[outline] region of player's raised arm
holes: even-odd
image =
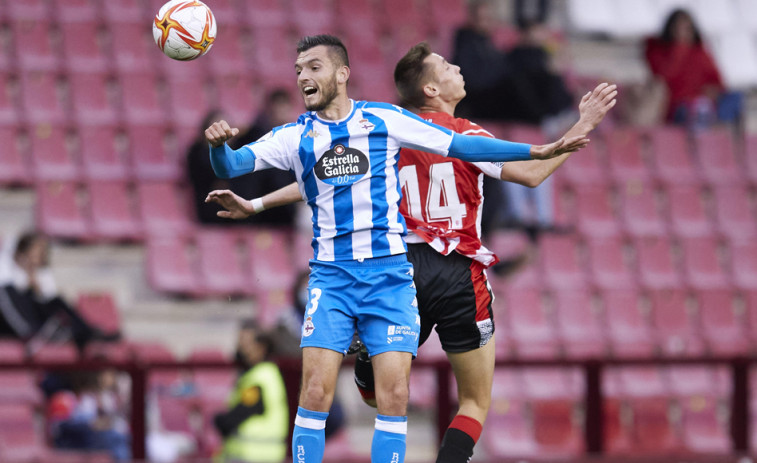
[[[212,167],[216,175],[220,178],[233,178],[253,171],[255,166],[255,157],[250,150],[233,150],[225,142],[239,133],[239,129],[230,127],[226,121],[222,120],[214,123],[204,131],[206,139],[210,145],[210,158]]]
[[[589,139],[584,136],[577,136],[569,138],[564,137],[552,143],[543,145],[531,145],[484,137],[454,134],[449,150],[449,155],[470,162],[493,161],[514,161],[536,159],[549,159],[567,153],[576,151],[584,147],[589,143]]]
[[[255,198],[249,201],[242,198],[229,190],[215,190],[209,193],[204,202],[214,202],[224,207],[227,211],[220,211],[216,214],[220,217],[232,219],[243,219],[268,209],[301,201],[303,199],[296,182],[267,194],[260,198]]]

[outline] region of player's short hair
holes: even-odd
[[[427,42],[422,42],[412,47],[400,60],[395,67],[394,74],[394,81],[403,106],[410,106],[415,108],[419,108],[425,103],[425,94],[422,87],[424,78],[426,77],[428,70],[425,60],[432,52],[430,47]]]
[[[331,53],[332,57],[336,56],[339,64],[349,67],[349,60],[347,50],[345,46],[339,38],[328,34],[319,34],[321,35],[307,36],[301,38],[297,45],[297,52],[298,54],[320,45],[328,47]]]

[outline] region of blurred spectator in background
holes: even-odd
[[[229,145],[234,149],[255,142],[267,134],[274,128],[295,120],[299,114],[295,107],[290,93],[283,89],[277,89],[268,94],[262,111],[257,117],[249,128],[230,141]],[[232,191],[244,198],[256,198],[290,184],[296,181],[293,173],[276,169],[271,169],[265,172],[254,172],[235,179],[230,179]],[[290,204],[261,212],[245,220],[252,223],[279,226],[294,227],[296,204]],[[207,145],[205,155],[207,156]]]
[[[16,243],[11,257],[0,264],[0,336],[11,337],[27,341],[29,349],[33,352],[39,345],[49,342],[66,342],[72,340],[81,351],[89,341],[115,341],[120,339],[120,333],[105,333],[90,324],[71,306],[59,295],[50,266],[49,255],[49,239],[40,233],[28,232],[21,235]]]
[[[277,365],[269,360],[273,347],[273,337],[262,331],[254,320],[243,321],[238,336],[236,360],[240,368],[240,374],[229,400],[228,410],[215,416],[214,423],[217,429],[224,439],[222,450],[219,460],[223,462],[257,462],[274,463],[284,461],[287,455],[289,426],[289,414],[285,384]]]
[[[73,389],[56,392],[50,399],[47,412],[50,435],[56,448],[69,449],[95,451],[106,451],[117,461],[126,461],[131,459],[131,439],[122,401],[117,392],[117,373],[113,370],[104,370],[100,371],[81,371],[73,372],[68,376]]]
[[[667,17],[661,35],[646,39],[644,52],[647,63],[651,72],[664,86],[667,91],[667,106],[664,117],[666,121],[688,126],[692,128],[711,125],[716,122],[738,122],[742,111],[742,96],[737,93],[726,92],[722,79],[715,62],[703,43],[699,30],[690,13],[683,9],[676,9]]]

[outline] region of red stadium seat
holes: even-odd
[[[638,129],[632,128],[620,128],[605,132],[604,137],[608,156],[610,176],[618,183],[633,181],[638,182],[645,182],[652,178],[642,154],[642,134]]]
[[[666,188],[667,204],[668,213],[667,214],[669,230],[675,235],[680,236],[706,236],[713,233],[714,228],[708,216],[703,199],[701,188],[695,185],[679,185],[671,184]]]
[[[617,379],[619,383],[617,392],[619,397],[628,398],[644,398],[669,396],[669,388],[663,370],[657,366],[644,366],[642,367],[624,367],[617,370]]]
[[[70,239],[88,240],[91,236],[90,225],[84,214],[80,198],[85,194],[77,184],[68,182],[48,182],[39,184],[36,188],[37,201],[36,206],[36,222],[38,227],[49,236]]]
[[[750,181],[752,185],[757,185],[757,136],[753,135],[750,135],[745,138],[744,145],[745,151],[744,156],[745,166],[746,168],[744,172],[746,176]]]
[[[736,159],[734,143],[730,128],[711,128],[704,131],[699,131],[694,134],[695,148],[703,178],[710,183],[724,185],[730,185],[743,183],[745,179],[742,168]]]
[[[158,91],[158,85],[155,77],[148,73],[137,73],[133,71],[129,73],[123,71],[119,75],[119,81],[121,92],[121,108],[123,120],[128,124],[137,125],[163,124],[167,117],[165,99]]]
[[[197,389],[197,393],[202,401],[206,403],[215,403],[220,404],[227,401],[237,378],[237,372],[233,369],[228,368],[222,369],[217,369],[196,369],[193,374],[193,382]],[[190,360],[198,358],[190,355]],[[221,352],[224,361],[228,360]]]
[[[202,286],[194,264],[190,259],[187,241],[183,238],[171,237],[153,237],[147,240],[147,276],[151,286],[156,290],[171,293],[199,296],[204,294],[199,290]]]
[[[39,405],[42,403],[42,394],[40,389],[37,384],[37,379],[34,373],[26,371],[14,371],[4,371],[0,372],[0,405],[10,404]]]
[[[492,457],[497,458],[519,457],[533,455],[538,453],[532,426],[529,421],[527,405],[524,399],[524,393],[520,375],[517,370],[507,370],[499,369],[494,372],[492,395],[492,401],[487,420],[482,432],[482,445]]]
[[[198,347],[192,349],[186,359],[191,362],[195,361],[200,362],[213,362],[221,364],[225,363],[229,360],[229,356],[223,349],[214,347]],[[198,369],[195,373],[195,381],[197,373],[201,373],[206,370]]]
[[[576,207],[575,216],[575,224],[577,228],[583,236],[607,236],[618,235],[620,231],[618,222],[615,218],[610,201],[610,197],[611,193],[609,189],[598,186],[588,186],[582,185],[575,188],[575,203]]]
[[[757,291],[753,290],[743,291],[743,298],[746,308],[750,338],[752,338],[752,344],[754,345],[757,338],[757,321]]]
[[[170,119],[174,125],[188,126],[195,130],[199,126],[210,109],[209,99],[205,92],[207,85],[203,82],[199,82],[193,79],[172,79],[169,87],[170,101],[169,105],[171,113]]]
[[[250,286],[246,291],[254,295],[255,299],[255,319],[265,328],[272,328],[276,325],[280,318],[282,310],[287,310],[291,308],[293,302],[291,299],[291,290],[281,288],[277,288],[268,290],[254,286]]]
[[[295,270],[292,264],[292,257],[290,253],[291,239],[287,232],[274,229],[257,228],[246,232],[244,237],[247,247],[247,260],[250,266],[247,282],[248,289],[251,293],[256,295],[263,291],[269,291],[275,289],[289,290],[293,285],[295,276]]]
[[[236,126],[243,126],[249,123],[255,117],[261,104],[258,100],[258,95],[253,94],[254,86],[252,78],[244,74],[239,75],[227,76],[216,76],[215,85],[218,95],[216,102],[222,113],[228,117],[228,122]]]
[[[19,76],[21,100],[22,114],[25,121],[31,124],[61,124],[67,121],[66,111],[60,97],[58,77],[54,74],[40,71],[22,72]]]
[[[125,180],[129,175],[129,170],[126,163],[125,152],[122,141],[122,136],[114,126],[79,126],[78,133],[78,143],[77,150],[81,158],[85,177],[91,180]]]
[[[631,181],[619,187],[620,205],[620,218],[624,229],[632,236],[660,236],[668,234],[666,225],[662,218],[658,205],[656,189],[650,184],[636,181]]]
[[[746,355],[751,348],[747,334],[747,321],[745,315],[738,312],[736,295],[729,289],[702,289],[695,292],[701,323],[702,334],[710,352],[716,355]]]
[[[108,50],[103,49],[104,36],[97,22],[61,22],[60,27],[64,57],[63,66],[67,72],[88,73],[102,73],[110,70],[110,63],[108,57]]]
[[[4,13],[11,19],[15,21],[22,20],[28,20],[49,19],[49,15],[50,11],[45,0],[28,0],[30,1],[18,2],[10,2],[7,6],[7,11]]]
[[[609,346],[604,325],[597,311],[597,307],[593,304],[591,295],[586,291],[568,289],[558,291],[553,294],[554,298],[558,334],[562,343],[565,354],[570,358],[603,357],[607,354]]]
[[[622,358],[627,357],[651,356],[655,349],[652,329],[649,321],[640,308],[639,296],[635,290],[620,290],[608,289],[601,293],[608,335],[613,356]]]
[[[212,75],[217,77],[224,76],[238,77],[250,72],[243,46],[248,42],[249,35],[244,34],[240,27],[231,23],[223,24],[222,35],[223,39],[214,41],[212,48],[212,53],[208,53],[205,58],[208,62],[210,71]],[[216,6],[214,3],[213,9],[214,15],[216,10]],[[217,17],[218,22],[223,20]]]
[[[584,449],[581,425],[576,418],[575,409],[577,405],[574,401],[561,399],[543,400],[534,402],[531,407],[534,427],[534,433],[539,455],[578,455],[583,453]]]
[[[103,292],[91,292],[79,294],[76,307],[79,312],[88,322],[97,327],[102,331],[108,333],[121,332],[121,316],[111,293]]]
[[[518,289],[512,288],[502,295],[505,302],[509,323],[510,333],[517,357],[530,359],[537,358],[553,358],[559,355],[559,344],[555,325],[546,312],[541,295],[537,289]]]
[[[590,143],[587,147],[581,150],[579,154],[573,155],[556,171],[555,175],[572,185],[582,184],[597,185],[606,185],[610,182],[607,174],[606,161],[599,150],[597,149],[595,144]]]
[[[127,241],[134,241],[142,238],[144,232],[141,221],[136,214],[133,193],[129,185],[122,181],[102,181],[92,181],[88,183],[90,215],[92,231],[97,238],[102,240]]]
[[[633,454],[667,454],[681,451],[682,444],[670,419],[670,403],[668,398],[647,398],[628,401],[632,412],[632,426]]]
[[[31,169],[28,158],[22,150],[20,140],[26,139],[26,134],[22,133],[19,127],[11,126],[0,126],[0,146],[4,146],[0,153],[0,185],[29,185],[31,182]]]
[[[731,276],[734,283],[738,288],[745,290],[757,290],[757,242],[750,239],[736,240],[731,241],[730,248]]]
[[[281,0],[259,0],[252,4],[246,4],[242,18],[252,29],[263,27],[270,27],[283,28],[288,25],[289,19],[286,8]]]
[[[79,354],[76,348],[73,344],[47,344],[40,346],[37,350],[32,353],[32,359],[37,362],[56,364],[68,364],[76,362],[78,360]]]
[[[174,354],[166,345],[161,342],[155,341],[141,341],[139,342],[130,342],[130,348],[133,356],[137,360],[148,363],[155,363],[176,362],[177,360]],[[151,370],[148,380],[149,384],[160,384],[169,385],[172,383],[167,381],[161,382],[161,374],[166,372],[166,370]],[[183,371],[174,369],[170,369],[165,377],[173,379],[176,378],[181,379],[185,376]]]
[[[253,46],[252,67],[257,76],[266,88],[280,87],[283,79],[290,78],[284,82],[294,82],[295,78],[293,68],[292,54],[295,45],[291,39],[287,36],[286,31],[271,24],[254,27],[252,31]],[[255,12],[257,16],[257,7]]]
[[[592,238],[587,240],[589,280],[594,286],[604,289],[631,289],[636,287],[636,279],[627,262],[626,254],[623,241],[616,237],[609,237]]]
[[[47,124],[38,124],[30,132],[32,170],[35,180],[73,180],[78,178],[80,174],[78,166],[69,143],[70,135],[64,127]]]
[[[314,1],[291,3],[289,13],[298,36],[303,36],[317,34],[326,31],[334,31],[334,8],[331,1],[327,0],[314,0]]]
[[[165,126],[159,125],[150,126],[146,125],[137,125],[126,128],[129,142],[129,152],[133,174],[139,181],[175,181],[182,178],[183,173],[176,153],[170,154],[165,145],[165,139],[168,130]]]
[[[25,354],[24,344],[21,340],[4,339],[0,339],[0,362],[20,362],[24,360]]]
[[[114,106],[111,102],[110,89],[112,85],[103,74],[73,72],[68,75],[74,117],[80,125],[111,125],[117,123],[118,117]]]
[[[714,239],[709,237],[684,237],[679,240],[683,253],[683,270],[685,284],[693,288],[722,288],[729,287],[731,283],[730,277],[721,263],[724,252],[724,247]]]
[[[690,154],[690,149],[686,133],[682,128],[670,126],[652,128],[650,135],[652,171],[658,181],[670,184],[684,184],[700,182],[701,178],[698,170],[695,166]]]
[[[120,1],[116,2],[104,2],[105,19],[112,24],[109,28],[111,47],[110,53],[117,72],[128,74],[133,73],[137,70],[150,76],[155,73],[154,59],[163,58],[152,37],[151,28],[145,27],[146,21],[151,21],[152,17],[142,17],[141,13],[136,13],[136,5],[134,10],[129,7],[129,2]],[[108,13],[108,9],[118,10],[118,12]],[[139,16],[134,20],[129,20],[135,15]],[[129,44],[129,46],[119,46],[119,44]]]
[[[661,288],[680,287],[682,284],[682,279],[673,256],[672,248],[670,240],[666,237],[644,237],[633,240],[633,246],[636,254],[637,266],[637,278],[642,285],[647,288]]]
[[[44,71],[48,72],[60,70],[60,54],[54,49],[50,33],[52,29],[52,23],[42,15],[34,18],[18,19],[10,23],[12,36],[20,39],[12,41],[15,47],[14,53],[18,69],[22,71]],[[24,2],[11,2],[15,3],[26,3]]]
[[[139,182],[137,186],[137,194],[138,208],[146,233],[159,236],[167,234],[181,234],[187,232],[192,228],[186,206],[180,199],[180,194],[175,184],[167,182]]]
[[[198,256],[198,265],[205,292],[214,295],[224,295],[241,294],[245,291],[247,283],[242,262],[242,249],[238,233],[234,230],[223,228],[199,228],[195,234],[195,240]]]
[[[548,287],[565,289],[569,288],[578,289],[585,287],[587,281],[580,255],[579,243],[575,236],[567,235],[548,235],[541,238],[539,244],[539,254],[541,265],[541,272]]]
[[[696,317],[690,313],[692,309],[685,291],[676,289],[663,289],[649,292],[651,304],[651,316],[657,345],[663,355],[672,356],[700,356],[704,354],[705,348]]]
[[[93,0],[53,0],[53,4],[56,18],[59,22],[65,23],[74,22],[72,23],[87,22],[97,22],[101,19],[100,12],[100,3]]]
[[[0,74],[0,98],[0,125],[4,126],[17,124],[20,116],[16,100],[17,88],[17,80],[13,74],[2,71]],[[0,70],[3,70],[2,58],[0,56]]]
[[[754,239],[757,235],[757,220],[754,215],[749,203],[749,195],[746,187],[731,185],[724,185],[715,187],[713,192],[716,223],[716,227],[720,233],[732,239]]]
[[[131,25],[135,25],[145,20],[149,20],[158,12],[146,11],[141,0],[120,0],[117,2],[105,2],[101,3],[103,12],[102,17],[108,23],[111,31],[122,27],[126,24]],[[112,43],[123,43],[125,42],[114,42]]]

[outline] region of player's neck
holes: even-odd
[[[457,105],[457,102],[451,102],[441,101],[437,99],[431,100],[427,99],[424,104],[419,108],[419,112],[424,113],[438,112],[439,113],[446,113],[450,115],[450,116],[454,116],[455,109]]]
[[[352,110],[352,103],[346,94],[340,94],[323,110],[316,113],[322,119],[330,121],[339,121],[347,117]]]

